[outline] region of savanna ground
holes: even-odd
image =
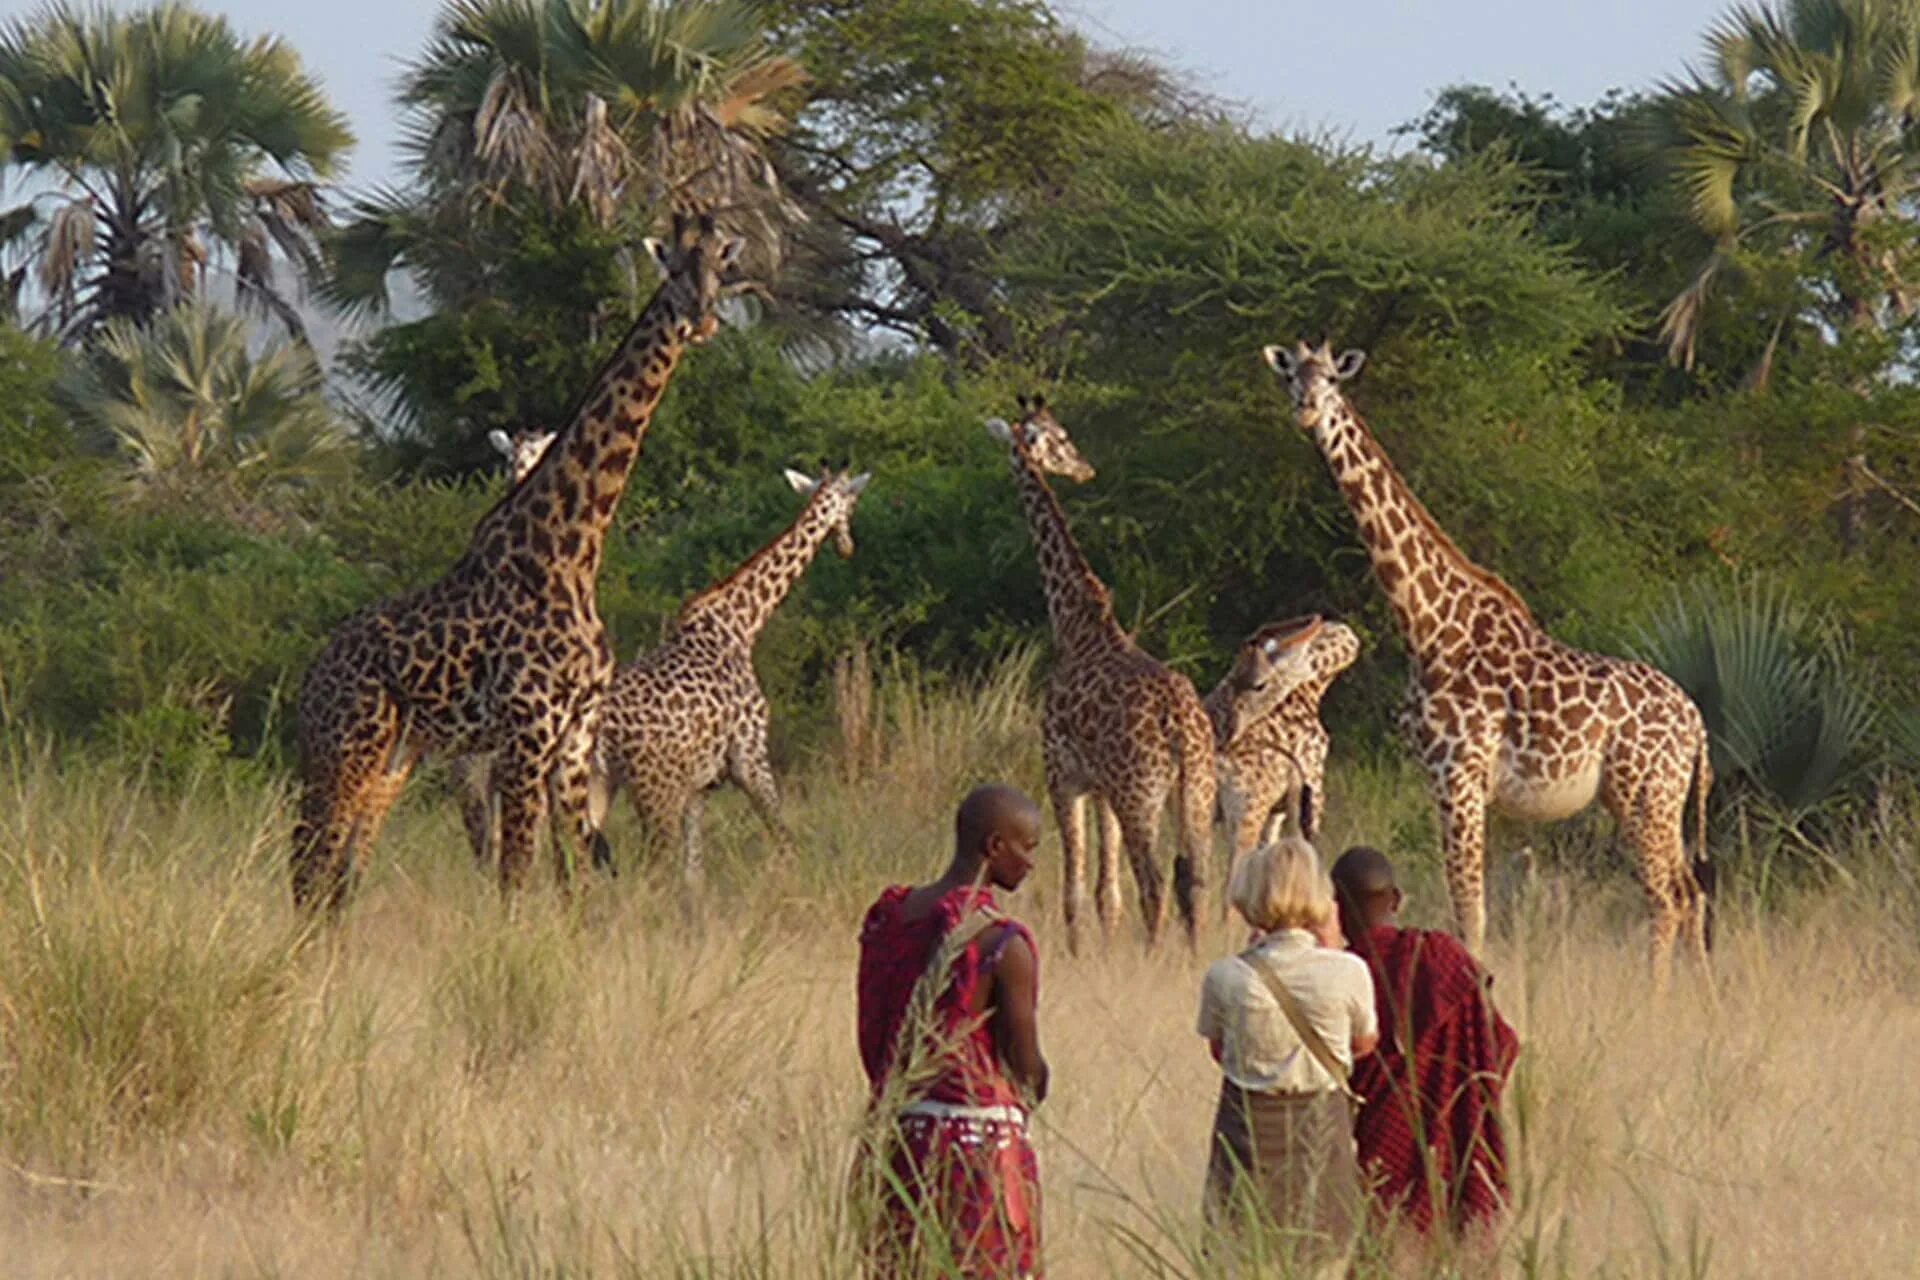
[[[288,787],[239,768],[173,790],[7,735],[0,788],[0,1264],[8,1275],[370,1275],[843,1277],[853,1272],[840,1195],[863,1092],[853,1039],[854,932],[863,906],[883,883],[931,874],[947,852],[950,805],[972,780],[1002,775],[1036,788],[1040,769],[1033,704],[1020,666],[965,694],[883,685],[879,733],[858,752],[825,750],[788,771],[789,813],[806,853],[776,866],[747,808],[731,796],[710,806],[712,886],[692,923],[661,870],[593,884],[569,902],[543,889],[509,917],[468,860],[453,805],[423,778],[396,813],[349,919],[334,939],[299,942],[284,888]],[[1920,1155],[1911,1065],[1920,1058],[1917,814],[1909,799],[1836,835],[1817,876],[1786,846],[1733,868],[1719,919],[1716,1013],[1687,965],[1664,1003],[1647,996],[1641,900],[1596,822],[1518,859],[1519,832],[1500,831],[1494,895],[1496,996],[1525,1043],[1507,1110],[1516,1152],[1516,1208],[1501,1244],[1501,1274],[1573,1276],[1911,1275],[1920,1235],[1906,1172]],[[1056,1089],[1038,1116],[1051,1276],[1201,1276],[1198,1198],[1216,1074],[1191,1027],[1201,970],[1234,936],[1215,923],[1198,957],[1175,945],[1144,956],[1132,937],[1075,959],[1059,946],[1057,848],[1050,834],[1041,868],[1017,905],[1043,938],[1042,1028]],[[1418,782],[1394,756],[1335,769],[1327,847],[1365,837],[1408,855],[1417,923],[1444,919],[1428,813]],[[1413,1275],[1485,1274],[1466,1261],[1441,1259]]]

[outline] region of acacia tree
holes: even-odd
[[[773,153],[784,182],[809,218],[796,237],[795,263],[782,284],[782,300],[806,313],[926,342],[946,354],[988,358],[1007,355],[1016,345],[1016,328],[993,267],[994,248],[1035,206],[1044,206],[1069,186],[1092,140],[1126,122],[1167,123],[1209,113],[1214,105],[1144,58],[1095,50],[1040,0],[773,0],[775,30],[796,49],[811,77],[805,104]]]
[[[39,194],[0,217],[0,234],[28,256],[6,280],[8,296],[18,302],[30,266],[46,306],[36,322],[65,341],[85,341],[114,318],[141,324],[197,291],[214,259],[230,258],[240,299],[275,315],[295,334],[301,321],[276,280],[275,252],[307,271],[319,267],[314,235],[325,222],[318,184],[352,143],[352,135],[291,48],[273,36],[243,40],[226,22],[174,0],[134,11],[84,10],[62,0],[0,29],[0,154]]]

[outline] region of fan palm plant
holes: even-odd
[[[211,258],[227,255],[242,299],[272,313],[298,334],[301,321],[275,279],[275,251],[308,271],[318,268],[315,234],[325,222],[318,186],[352,143],[352,135],[291,48],[276,38],[242,39],[226,22],[173,0],[126,13],[76,7],[62,0],[0,29],[0,153],[40,192],[30,203],[0,216],[0,239],[30,234],[32,266],[45,306],[41,322],[64,340],[85,340],[115,318],[142,323],[196,292]],[[24,280],[16,270],[6,286],[16,296]]]
[[[698,205],[747,238],[763,279],[784,221],[794,215],[761,151],[763,142],[786,125],[778,99],[805,79],[799,66],[767,45],[754,6],[734,0],[446,0],[432,42],[403,78],[398,101],[411,117],[404,147],[418,182],[411,190],[377,192],[363,200],[338,242],[340,261],[330,293],[347,308],[383,305],[386,273],[397,264],[412,267],[442,302],[455,301],[463,274],[457,246],[491,207],[584,207],[600,227],[627,226],[635,240],[664,203]]]
[[[63,395],[82,424],[128,459],[131,477],[143,487],[194,491],[222,485],[246,497],[342,474],[351,464],[353,448],[323,394],[323,373],[307,345],[289,342],[269,345],[256,356],[250,349],[248,326],[242,318],[196,299],[154,318],[145,328],[122,316],[108,321],[89,355],[66,384]]]
[[[1667,86],[1664,111],[1670,161],[1697,223],[1716,241],[1691,283],[1665,308],[1661,329],[1674,359],[1691,367],[1710,290],[1730,267],[1763,270],[1789,258],[1797,272],[1808,260],[1818,268],[1809,288],[1792,291],[1790,309],[1775,317],[1769,356],[1786,326],[1808,322],[1828,331],[1883,332],[1892,318],[1909,316],[1920,281],[1910,211],[1920,188],[1920,0],[1781,0],[1775,5],[1736,6],[1709,32],[1707,64],[1686,83]]]
[[[1781,590],[1757,581],[1726,590],[1710,583],[1677,595],[1641,629],[1635,648],[1639,656],[1668,673],[1699,706],[1709,730],[1715,773],[1776,803],[1790,818],[1804,816],[1838,795],[1866,760],[1876,715],[1872,698],[1850,677],[1850,648],[1831,621]]]

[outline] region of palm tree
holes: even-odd
[[[211,256],[230,254],[241,299],[272,313],[298,334],[300,321],[274,280],[275,250],[307,270],[318,266],[314,235],[324,221],[316,180],[328,176],[353,137],[291,48],[275,37],[241,39],[226,22],[173,0],[124,14],[57,1],[0,29],[0,153],[42,191],[28,205],[0,216],[0,233],[31,230],[36,281],[45,297],[44,325],[65,340],[84,340],[116,317],[141,324],[198,290]]]
[[[754,6],[736,0],[446,0],[431,44],[405,75],[398,100],[411,117],[405,147],[418,182],[412,190],[378,192],[362,200],[336,243],[340,258],[330,294],[347,308],[384,305],[386,272],[397,265],[412,266],[444,304],[461,291],[463,253],[448,255],[492,209],[583,207],[602,228],[625,226],[636,238],[665,203],[698,205],[750,240],[763,276],[790,210],[760,147],[786,123],[776,101],[805,80],[799,66],[766,45]]]
[[[249,497],[342,474],[351,466],[354,446],[323,395],[323,373],[309,346],[294,341],[270,345],[257,356],[251,353],[246,320],[201,300],[191,300],[140,325],[124,315],[107,321],[86,360],[63,387],[64,397],[81,423],[128,459],[131,478],[143,488],[204,493],[221,487]]]
[[[1917,272],[1910,222],[1914,198],[1920,194],[1920,0],[1780,0],[1774,5],[1736,6],[1708,33],[1708,66],[1666,92],[1667,153],[1698,224],[1716,240],[1715,248],[1690,285],[1668,304],[1661,321],[1672,359],[1691,368],[1710,289],[1731,266],[1764,269],[1767,262],[1817,263],[1818,279],[1790,292],[1791,302],[1778,314],[1758,372],[1762,379],[1785,327],[1808,323],[1823,332],[1880,333],[1912,311]]]

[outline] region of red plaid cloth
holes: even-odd
[[[1380,926],[1354,942],[1351,948],[1370,963],[1382,1037],[1377,1051],[1357,1062],[1351,1085],[1366,1100],[1355,1125],[1362,1172],[1372,1180],[1377,1208],[1427,1233],[1435,1220],[1434,1193],[1443,1198],[1448,1225],[1455,1231],[1498,1219],[1507,1203],[1506,1154],[1498,1110],[1500,1095],[1518,1053],[1518,1038],[1487,997],[1491,980],[1457,939],[1442,932]]]
[[[960,1275],[988,1280],[1028,1280],[1040,1277],[1040,1206],[1037,1162],[1023,1122],[963,1116],[930,1116],[910,1113],[886,1120],[898,1128],[888,1133],[880,1210],[869,1252],[871,1270],[880,1277],[912,1273],[917,1258],[925,1256],[958,1264]],[[979,905],[998,911],[991,889],[957,889],[920,920],[903,921],[898,908],[910,889],[899,885],[885,890],[868,912],[861,930],[857,996],[859,1049],[876,1100],[886,1085],[902,1020],[915,987],[947,933]],[[1007,941],[1017,934],[1033,941],[1025,927],[1011,920],[990,949],[977,938],[955,959],[951,981],[936,1003],[935,1016],[948,1054],[939,1074],[916,1100],[963,1108],[1021,1108],[1022,1099],[1001,1065],[990,1020],[970,1012]],[[944,1239],[936,1245],[917,1238],[921,1227],[937,1222]]]

